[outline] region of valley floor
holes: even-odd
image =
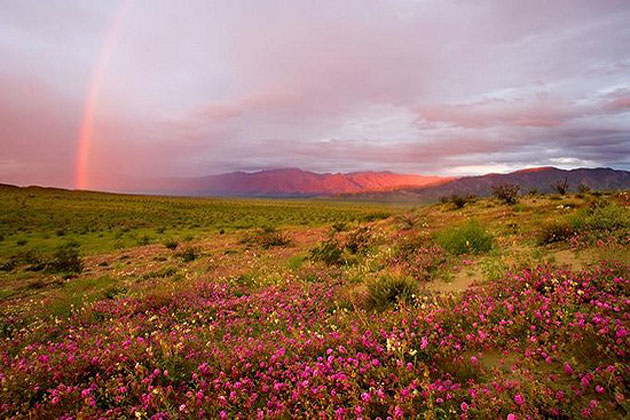
[[[313,202],[193,200],[24,190],[0,192],[5,212],[0,222],[0,319],[0,416],[7,418],[430,418],[627,418],[630,414],[630,241],[630,202],[628,193],[526,196],[511,206],[490,198],[471,201],[460,208],[448,203],[416,207],[396,207]],[[86,225],[74,219],[58,223],[90,207],[94,210]]]

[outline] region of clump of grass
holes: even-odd
[[[573,227],[564,221],[555,221],[545,225],[539,232],[537,241],[539,245],[545,245],[560,242],[568,242],[577,232]]]
[[[520,186],[513,184],[503,184],[499,185],[492,186],[493,196],[502,201],[506,204],[511,205],[515,204],[518,199],[518,194],[520,190]]]
[[[331,228],[332,232],[337,233],[345,231],[348,229],[348,224],[344,222],[336,222],[331,225]]]
[[[142,275],[142,279],[147,280],[145,279],[164,278],[171,277],[178,273],[176,268],[171,266],[167,266],[155,271],[148,272]]]
[[[472,220],[464,224],[456,227],[446,229],[436,234],[436,240],[442,247],[451,253],[456,255],[467,254],[479,254],[490,251],[493,247],[494,243],[494,238],[488,231],[475,220]]]
[[[164,245],[167,249],[174,250],[179,246],[179,242],[171,238],[165,241]]]
[[[389,274],[376,279],[369,280],[366,285],[367,289],[367,293],[364,300],[364,305],[366,309],[380,311],[386,309],[391,306],[404,302],[410,302],[414,297],[418,287],[416,282],[410,277],[403,275]]]
[[[369,246],[371,242],[372,236],[372,231],[368,226],[363,226],[355,229],[349,233],[346,239],[346,244],[345,246],[351,254],[362,254],[366,253]]]
[[[141,246],[145,246],[150,244],[152,240],[148,235],[143,235],[137,240],[137,244]]]
[[[497,280],[503,277],[508,270],[509,266],[498,253],[493,253],[489,256],[480,262],[480,267],[482,272],[488,280],[493,281]]]
[[[286,233],[280,231],[273,227],[268,226],[249,233],[241,240],[242,243],[249,244],[256,244],[264,249],[268,249],[272,247],[285,247],[291,244],[290,239]]]
[[[362,221],[365,222],[372,222],[385,219],[391,216],[389,215],[391,214],[384,212],[371,212],[373,213],[369,213],[362,217]]]
[[[419,220],[418,216],[414,214],[409,213],[407,214],[401,214],[396,216],[395,219],[400,229],[404,230],[408,230],[413,229],[419,224]]]
[[[512,209],[516,212],[522,212],[526,210],[527,208],[526,206],[521,203],[517,203],[513,205]]]
[[[49,271],[60,273],[79,273],[83,271],[84,265],[83,261],[80,256],[78,249],[78,243],[71,242],[63,245],[58,248],[53,255],[52,260],[46,265]]]
[[[184,262],[190,262],[195,260],[200,257],[200,252],[198,248],[196,247],[191,246],[187,246],[187,247],[177,254],[175,255],[179,258]]]
[[[472,194],[464,195],[454,194],[449,197],[446,198],[446,202],[451,202],[457,210],[462,208],[467,204],[475,202],[476,196]]]
[[[287,264],[288,268],[295,271],[300,269],[304,263],[305,259],[306,258],[304,254],[298,254],[289,258]]]
[[[17,257],[13,256],[12,256],[7,259],[7,260],[0,262],[0,271],[2,271],[9,272],[14,270],[17,266],[19,261]]]
[[[329,266],[336,265],[343,265],[345,261],[343,250],[338,240],[331,236],[329,239],[321,243],[311,250],[311,259],[314,261],[320,261]]]
[[[591,188],[587,185],[583,183],[580,183],[578,186],[578,192],[581,194],[587,194],[591,192]]]

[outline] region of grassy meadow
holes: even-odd
[[[0,191],[0,416],[4,418],[330,418],[341,419],[552,418],[628,418],[630,414],[630,192],[592,192],[488,198],[452,197],[435,204],[411,206],[305,200],[216,199],[156,197],[2,187]]]

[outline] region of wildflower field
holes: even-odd
[[[519,196],[512,204],[494,198],[470,199],[461,207],[450,202],[413,207],[316,201],[220,200],[127,196],[34,189],[0,189],[0,418],[127,419],[259,418],[384,419],[408,418],[449,419],[629,418],[630,409],[630,200],[625,192]]]

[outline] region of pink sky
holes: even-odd
[[[397,172],[454,175],[507,171],[527,166],[609,166],[630,170],[630,1],[445,1],[269,1],[141,0],[103,1],[74,0],[33,2],[0,0],[0,182],[75,187],[78,165],[87,187],[98,188],[125,177],[199,176],[235,170],[253,170],[288,166],[320,171],[391,170]],[[82,165],[79,137],[89,138]]]

